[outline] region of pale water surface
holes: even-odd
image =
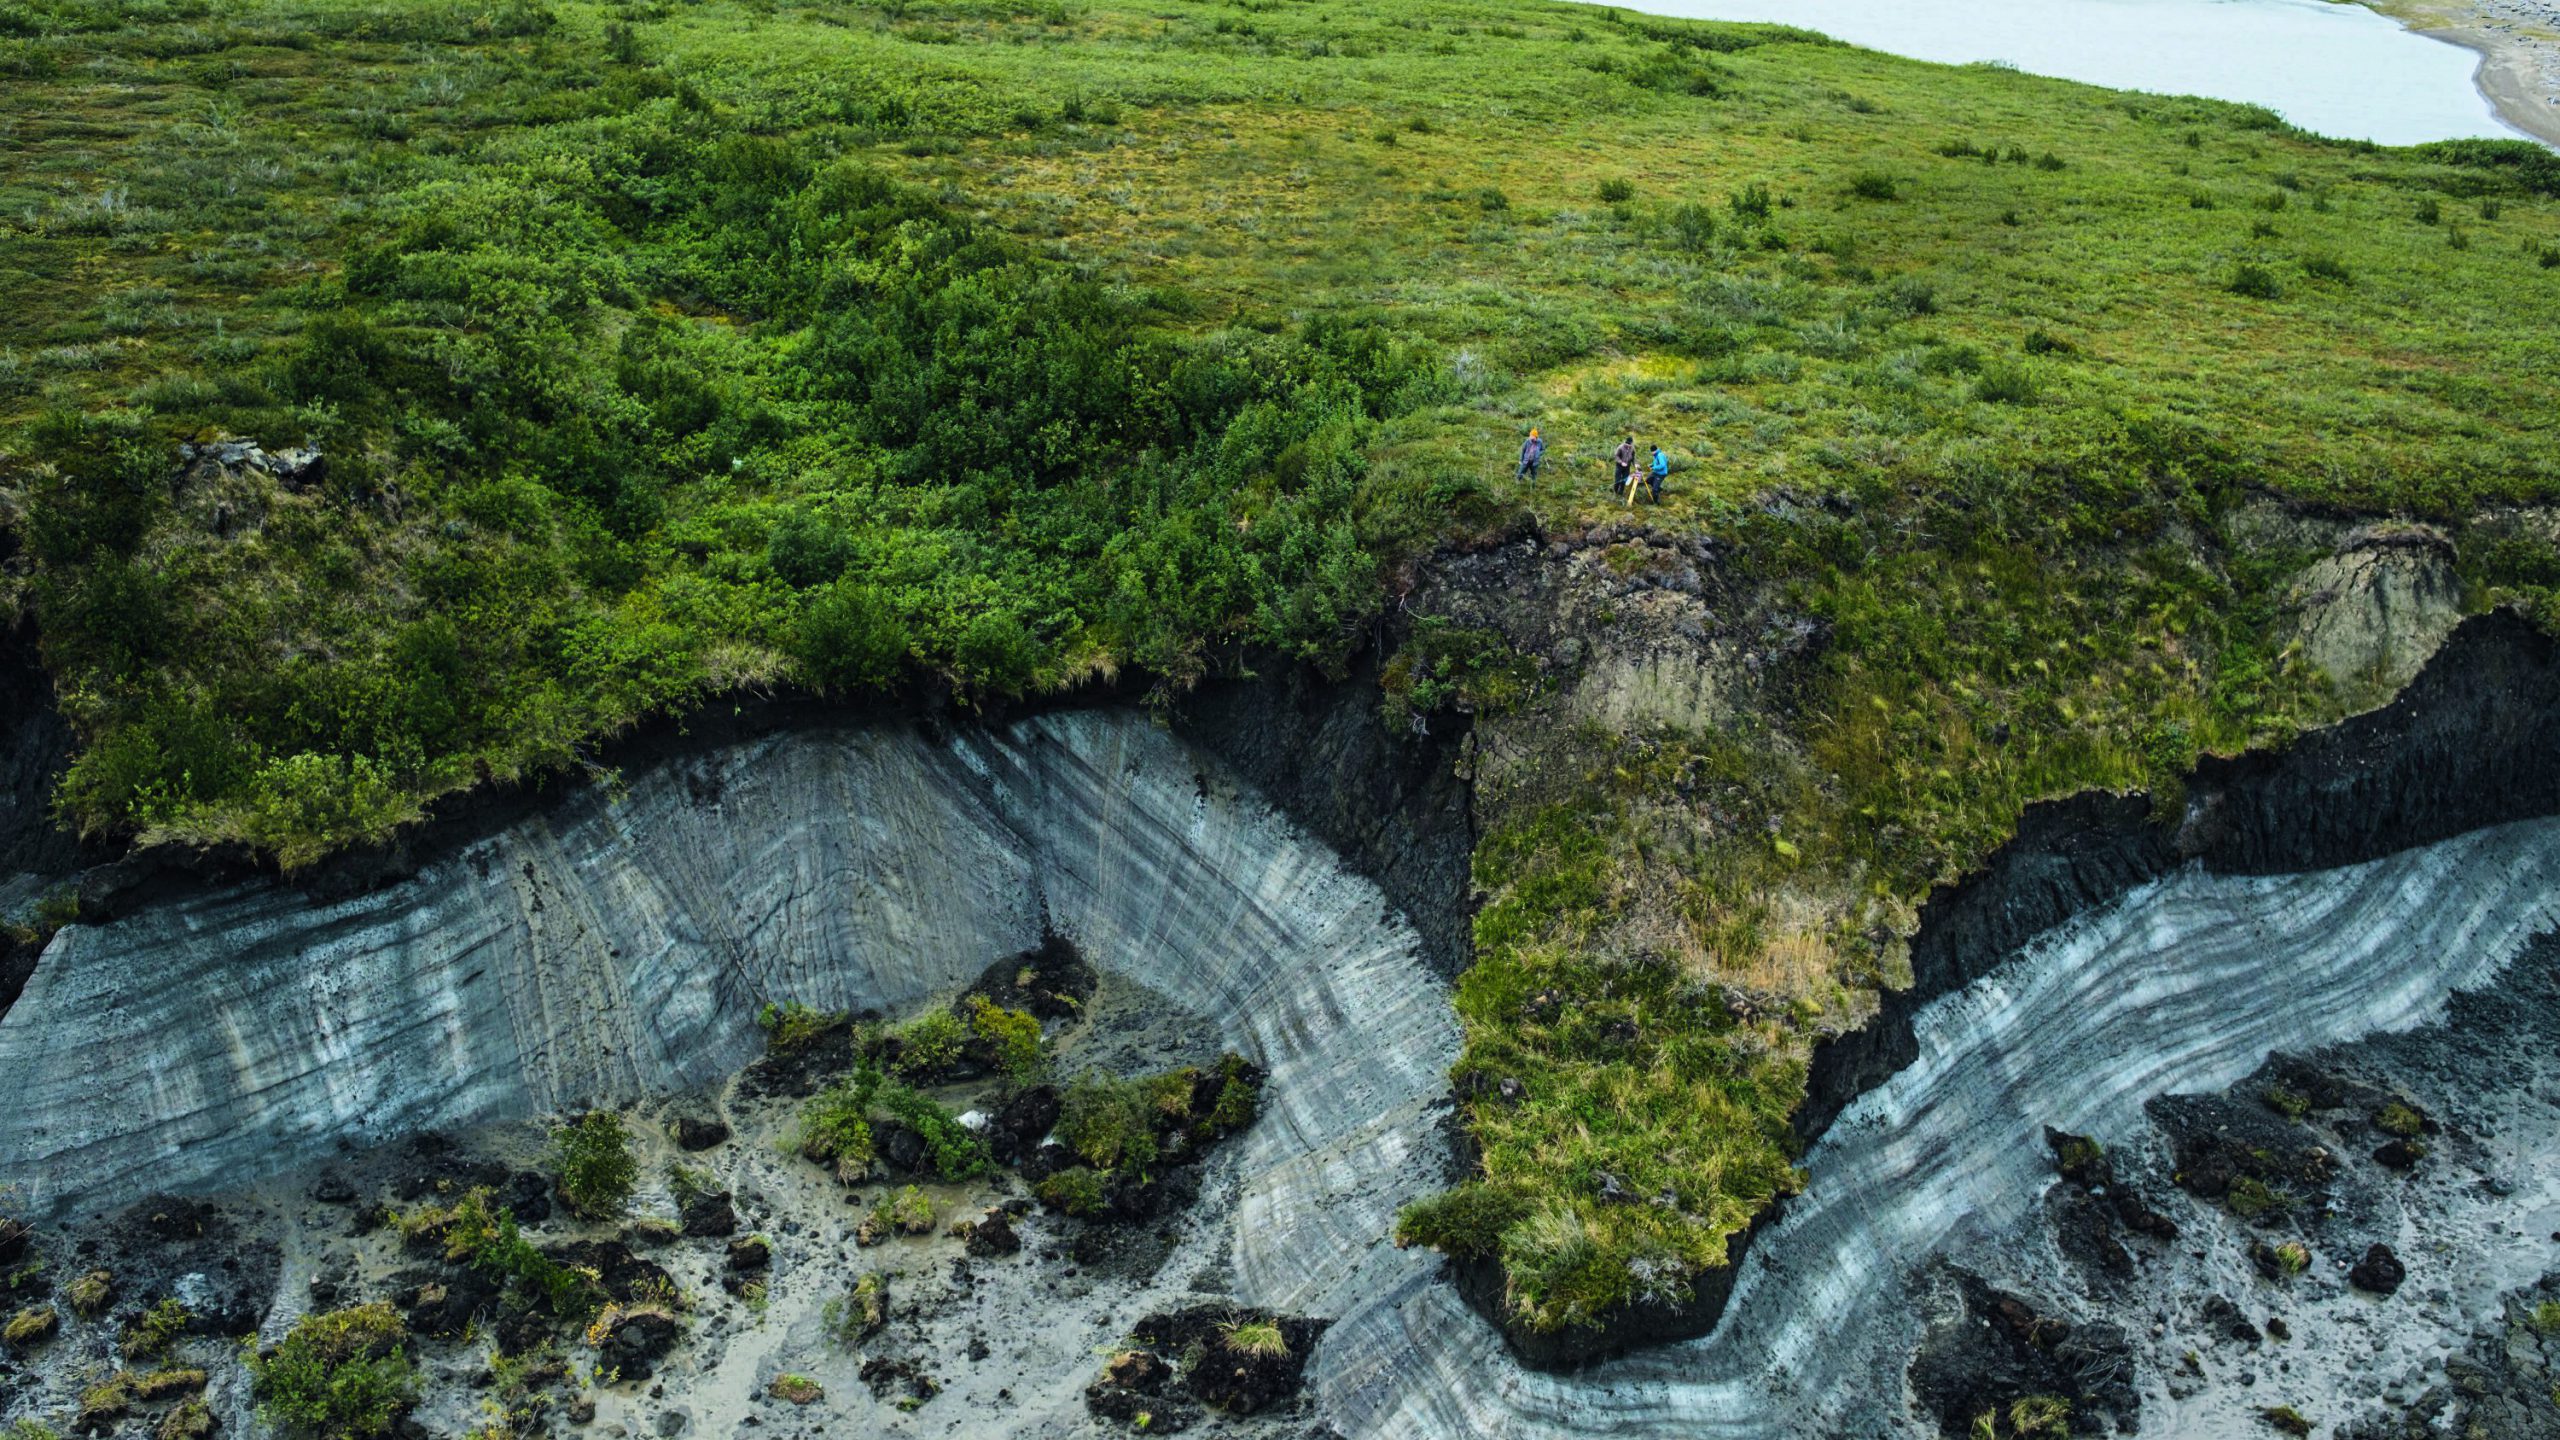
[[[2457,137],[2513,135],[2474,84],[2478,56],[2464,48],[2415,34],[2363,6],[2314,0],[1640,0],[1626,9],[1690,18],[1778,22],[1803,26],[1861,46],[1936,62],[2005,62],[2022,70],[2123,89],[2211,97],[2263,105],[2312,132],[2397,145]]]

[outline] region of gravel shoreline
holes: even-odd
[[[2420,33],[2471,49],[2482,56],[2475,82],[2508,125],[2548,145],[2560,148],[2560,0],[2373,0],[2373,7]]]

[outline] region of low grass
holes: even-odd
[[[1337,663],[1420,552],[1531,516],[1550,533],[1625,514],[1600,477],[1619,434],[1664,444],[1674,483],[1645,521],[1734,546],[1729,577],[1824,630],[1782,703],[1687,724],[1537,738],[1554,785],[1480,797],[1478,962],[1459,987],[1462,1092],[1481,1172],[1404,1231],[1505,1260],[1523,1324],[1578,1324],[1633,1296],[1678,1294],[1795,1177],[1789,1128],[1811,1039],[1855,1021],[1890,983],[1920,899],[2004,839],[2027,802],[2092,786],[2173,792],[2197,754],[2279,742],[2335,712],[2283,632],[2283,584],[2306,563],[2238,522],[2265,495],[2451,523],[2551,501],[2560,478],[2560,175],[2545,151],[2480,142],[2388,151],[2291,132],[2262,110],[1889,59],[1775,27],[1697,25],[1581,6],[1449,0],[1015,10],[971,1],[413,6],[334,0],[44,1],[11,39],[0,248],[0,514],[19,556],[0,583],[0,621],[32,616],[82,750],[58,807],[92,833],[251,847],[291,866],[393,831],[458,789],[589,767],[598,741],[647,717],[763,688],[950,690],[971,705],[1137,672],[1165,699],[1258,653]],[[1390,692],[1405,710],[1534,708],[1538,678],[1482,636],[1419,627]],[[2560,554],[2524,520],[2463,555],[2467,599],[2560,615]],[[327,451],[322,477],[170,480],[175,443],[220,432]],[[1550,442],[1541,478],[1515,481],[1510,457],[1532,423]],[[1601,1176],[1667,1205],[1604,1205]]]

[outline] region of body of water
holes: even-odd
[[[2414,33],[2362,5],[2315,0],[1643,0],[1625,8],[1686,18],[1787,23],[1813,29],[1860,46],[1931,61],[2007,63],[2021,70],[2129,90],[2205,96],[2266,106],[2296,125],[2323,134],[2397,145],[2448,138],[2513,135],[2474,83],[2479,57],[2467,49]]]

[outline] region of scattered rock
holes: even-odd
[[[679,1148],[687,1152],[698,1152],[719,1146],[731,1138],[732,1132],[730,1126],[715,1116],[693,1112],[684,1112],[677,1115],[671,1128]]]
[[[993,1258],[1015,1254],[1022,1248],[1022,1243],[1005,1210],[999,1207],[988,1209],[972,1228],[965,1243],[966,1253],[973,1258]]]
[[[727,1268],[733,1272],[744,1274],[762,1271],[770,1266],[772,1257],[770,1243],[762,1235],[752,1235],[732,1240],[727,1248]]]
[[[882,1121],[873,1126],[875,1156],[894,1173],[912,1174],[925,1164],[927,1156],[926,1144],[922,1136],[912,1128],[896,1121]]]
[[[673,1314],[658,1306],[642,1306],[627,1310],[616,1310],[607,1317],[597,1349],[607,1368],[617,1370],[624,1380],[645,1380],[654,1373],[656,1362],[663,1358],[681,1338],[681,1330]]]
[[[2425,1157],[2428,1152],[2422,1142],[2406,1138],[2394,1138],[2376,1149],[2372,1154],[2376,1162],[2390,1169],[2405,1171],[2415,1168]]]
[[[2384,1296],[2394,1295],[2406,1278],[2405,1266],[2387,1245],[2376,1243],[2371,1245],[2363,1258],[2348,1271],[2348,1282],[2358,1289]]]
[[[694,1196],[682,1209],[682,1231],[685,1236],[695,1238],[719,1238],[735,1234],[738,1228],[732,1192],[722,1190]]]
[[[940,1392],[940,1384],[915,1360],[874,1357],[864,1363],[858,1374],[876,1399],[884,1399],[894,1390],[904,1390],[908,1399],[921,1404]]]
[[[2207,1297],[2201,1314],[2207,1326],[2225,1339],[2252,1346],[2260,1344],[2263,1339],[2262,1333],[2232,1301],[2220,1295]]]
[[[2020,1399],[2055,1396],[2070,1402],[2075,1420],[2110,1416],[2128,1430],[2138,1418],[2140,1400],[2127,1379],[2133,1372],[2130,1342],[2111,1325],[2074,1326],[2040,1310],[2024,1298],[1996,1289],[1970,1273],[1948,1268],[1932,1291],[1935,1316],[1907,1371],[1913,1397],[1947,1436],[1969,1436],[1976,1417],[1993,1408],[2005,1413]]]

